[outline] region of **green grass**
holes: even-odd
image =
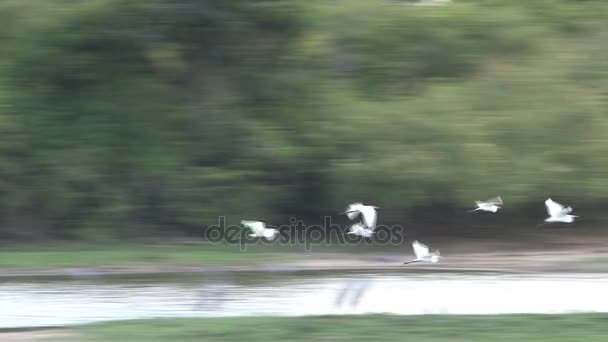
[[[296,260],[299,255],[308,254],[325,253],[324,258],[329,258],[328,253],[336,254],[367,253],[394,251],[402,252],[404,247],[400,246],[383,245],[379,246],[364,242],[360,242],[352,245],[322,244],[313,244],[308,252],[303,244],[285,245],[260,243],[246,246],[246,250],[242,251],[238,245],[216,244],[185,245],[173,244],[114,244],[108,243],[95,245],[83,243],[78,244],[30,245],[20,246],[0,247],[0,268],[45,268],[81,266],[85,267],[104,266],[177,265],[198,265],[202,264],[219,265],[248,265],[273,262],[286,262]]]
[[[237,245],[119,245],[109,246],[85,245],[28,246],[23,248],[0,248],[0,268],[46,268],[84,266],[88,267],[99,266],[130,266],[153,265],[191,265],[210,264],[214,265],[233,264],[252,264],[268,262],[275,260],[288,261],[291,257],[289,252],[283,249],[264,246],[247,246],[247,251],[241,251]]]
[[[378,315],[358,316],[335,316],[284,318],[265,317],[257,318],[169,319],[160,319],[125,321],[88,325],[76,328],[77,340],[114,341],[259,341],[267,342],[276,341],[420,341],[430,342],[441,341],[457,342],[530,341],[583,341],[588,342],[608,340],[608,314],[573,314],[571,315],[509,315],[487,316],[403,316]]]
[[[585,265],[596,265],[594,266],[607,265],[608,263],[608,257],[593,257],[591,258],[581,258],[580,260],[576,261],[576,264]]]

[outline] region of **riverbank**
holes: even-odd
[[[195,242],[183,243],[169,242],[165,243],[96,245],[86,244],[62,244],[0,248],[0,278],[48,276],[156,274],[171,273],[196,273],[210,270],[247,271],[335,270],[402,269],[424,269],[466,271],[530,272],[608,272],[608,240],[606,236],[570,230],[563,231],[535,232],[526,239],[501,240],[489,238],[472,238],[438,237],[422,239],[434,250],[439,249],[443,257],[439,264],[414,264],[402,266],[403,261],[411,259],[413,255],[410,245],[373,245],[366,243],[344,246],[313,245],[309,250],[297,245],[250,245],[244,250],[237,245],[224,245]]]
[[[209,318],[159,319],[120,321],[49,330],[45,334],[44,330],[0,333],[2,341],[184,341],[307,341],[405,341],[422,340],[429,342],[481,341],[485,342],[518,340],[525,341],[549,341],[553,342],[570,341],[602,342],[608,340],[608,314],[563,314],[561,315],[501,315],[473,316],[435,315],[413,316],[374,315],[301,317]]]

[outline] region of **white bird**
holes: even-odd
[[[576,215],[571,215],[572,209],[570,206],[566,207],[554,201],[549,197],[545,202],[545,204],[549,217],[545,219],[545,222],[562,222],[569,223],[573,222]]]
[[[377,216],[376,209],[380,209],[378,207],[374,206],[363,205],[362,203],[351,203],[343,214],[346,214],[351,220],[355,219],[360,213],[363,219],[363,223],[365,224],[366,228],[373,230],[376,226]]]
[[[404,262],[404,264],[408,264],[418,262],[426,262],[437,263],[441,257],[438,249],[436,252],[431,253],[429,249],[426,245],[419,243],[416,239],[412,244],[414,252],[416,259],[412,260],[413,261]]]
[[[360,223],[356,223],[350,227],[350,229],[347,234],[359,235],[365,237],[372,237],[373,233],[373,230],[369,229],[367,229],[364,225]]]
[[[491,212],[497,212],[499,208],[500,209],[503,204],[502,200],[500,196],[497,197],[489,199],[486,201],[475,201],[477,208],[473,210],[470,210],[470,212],[481,210]]]
[[[265,223],[258,221],[251,221],[241,220],[241,224],[251,229],[253,233],[248,236],[253,237],[263,237],[269,240],[274,240],[278,233],[278,229],[266,228]]]

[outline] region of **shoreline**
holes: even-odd
[[[590,254],[580,250],[571,250],[567,251],[550,251],[484,252],[466,255],[454,253],[437,264],[417,264],[401,265],[411,256],[405,256],[395,253],[369,253],[365,255],[350,253],[317,253],[313,255],[302,255],[299,260],[283,262],[271,262],[252,264],[202,264],[115,265],[52,267],[8,267],[0,268],[0,280],[5,281],[10,279],[60,277],[77,278],[88,278],[110,276],[141,276],[145,275],[198,274],[221,272],[281,272],[372,271],[425,272],[477,272],[525,274],[534,273],[608,273],[608,252],[598,252]]]
[[[246,252],[240,252],[230,245],[215,245],[168,242],[161,244],[48,246],[38,247],[30,245],[16,246],[0,251],[0,285],[8,279],[47,277],[65,277],[78,278],[108,276],[131,276],[185,274],[201,274],[217,272],[317,272],[346,271],[451,272],[549,273],[589,273],[608,272],[608,234],[587,234],[583,232],[563,231],[550,234],[532,235],[524,240],[511,240],[492,238],[421,237],[421,242],[428,243],[431,250],[441,250],[442,260],[437,264],[418,263],[406,265],[401,264],[413,258],[411,246],[406,245],[382,247],[370,246],[313,246],[312,250],[306,251],[296,247],[274,247],[254,246]]]

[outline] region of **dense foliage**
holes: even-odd
[[[407,218],[406,209],[440,201],[459,206],[499,194],[513,207],[541,201],[549,195],[566,200],[608,198],[608,44],[608,5],[600,1],[550,0],[458,1],[446,6],[411,6],[405,1],[374,0],[336,1],[265,0],[152,0],[126,1],[4,0],[0,5],[0,45],[0,136],[0,233],[6,237],[22,236],[90,238],[101,236],[145,236],[158,233],[195,232],[224,215],[230,224],[248,218],[280,223],[292,215],[312,220],[338,212],[354,199],[376,204],[394,221]]]

